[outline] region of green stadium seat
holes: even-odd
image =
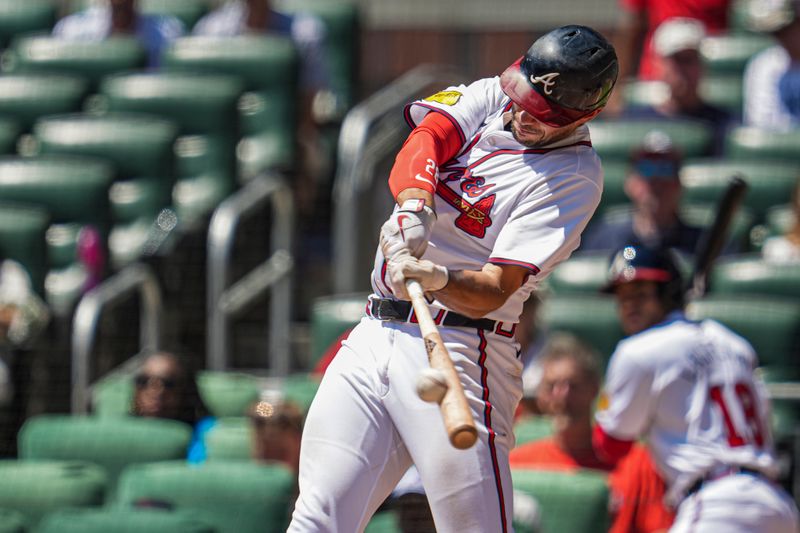
[[[800,164],[768,161],[737,161],[725,159],[696,159],[686,161],[681,170],[681,181],[684,189],[683,201],[691,204],[706,203],[713,204],[721,198],[730,178],[734,175],[742,176],[749,185],[743,205],[749,207],[758,221],[763,220],[769,208],[784,202],[790,197],[800,175]]]
[[[709,73],[701,80],[699,90],[701,97],[708,103],[728,111],[734,117],[741,116],[743,109],[743,103],[744,99],[743,90],[743,81],[741,75],[729,74],[715,74]]]
[[[259,398],[260,386],[259,378],[250,374],[234,372],[210,371],[201,371],[197,377],[199,391],[206,405],[214,416],[220,417],[243,416],[248,408]]]
[[[318,390],[321,378],[312,374],[302,373],[297,373],[287,376],[283,381],[281,391],[285,400],[292,403],[300,408],[303,412],[307,412]]]
[[[0,255],[19,262],[29,274],[33,288],[40,296],[44,296],[44,282],[48,267],[46,239],[46,233],[51,224],[51,216],[44,208],[27,205],[16,205],[0,203]]]
[[[552,420],[548,417],[540,416],[526,418],[514,425],[514,431],[516,442],[515,446],[519,446],[526,443],[543,439],[553,434]]]
[[[797,398],[778,397],[771,392],[771,424],[775,440],[779,442],[783,440],[796,438],[796,433],[800,425],[800,404]],[[800,385],[800,366],[793,366],[785,367],[775,365],[758,369],[759,375],[767,385],[768,389],[778,384],[783,386],[788,385],[796,390]]]
[[[144,14],[164,15],[173,16],[179,19],[184,24],[186,32],[190,32],[195,23],[208,11],[214,0],[137,0],[137,8]],[[95,0],[71,0],[68,2],[70,12],[77,12],[89,7]]]
[[[310,363],[312,367],[317,364],[328,348],[346,331],[357,324],[365,314],[368,293],[355,293],[357,294],[335,295],[319,297],[312,302],[310,319],[311,335],[311,359]]]
[[[30,158],[16,157],[0,157],[0,197],[7,201],[39,206],[47,210],[52,217],[53,224],[47,229],[47,252],[48,266],[46,299],[54,309],[64,311],[71,308],[81,293],[87,274],[79,263],[76,251],[79,233],[83,227],[92,226],[104,237],[108,235],[110,224],[109,190],[114,178],[114,170],[108,163],[98,159],[70,156],[43,156]]]
[[[387,510],[375,513],[364,530],[364,533],[402,533],[403,531],[400,526],[400,520],[396,512],[392,510]]]
[[[76,460],[93,462],[103,467],[109,478],[109,492],[113,493],[118,478],[123,469],[132,464],[185,458],[192,434],[192,428],[180,422],[170,420],[132,417],[120,418],[77,417],[58,415],[38,415],[30,418],[25,422],[18,435],[19,458],[26,460]]]
[[[0,48],[4,48],[18,35],[31,32],[43,31],[49,32],[54,24],[57,16],[58,4],[52,0],[0,0]]]
[[[0,154],[10,154],[15,152],[18,139],[22,131],[20,126],[17,121],[0,115]]]
[[[105,79],[99,88],[106,108],[113,112],[134,112],[149,113],[175,122],[179,128],[176,150],[178,181],[173,192],[173,202],[180,220],[193,220],[209,212],[234,189],[236,182],[236,162],[235,149],[238,136],[238,100],[245,89],[237,77],[212,74],[198,74],[174,72],[159,73],[149,72],[117,75]]]
[[[268,533],[285,532],[294,500],[295,483],[294,476],[287,468],[277,464],[264,465],[240,461],[225,462],[213,461],[200,465],[189,465],[184,462],[170,462],[135,465],[126,469],[120,480],[117,502],[119,506],[131,506],[142,500],[165,502],[177,510],[189,511],[196,517],[212,525],[220,533],[239,533],[245,531],[258,531]]]
[[[101,509],[64,509],[51,513],[44,518],[37,529],[37,533],[197,533],[214,533],[215,529],[210,525],[198,520],[189,513],[155,509],[128,509],[105,508]]]
[[[260,35],[245,35],[234,37],[223,37],[189,36],[178,39],[165,51],[162,66],[162,70],[189,70],[201,72],[211,72],[238,76],[244,81],[246,93],[239,99],[239,113],[242,138],[237,148],[238,165],[240,178],[249,178],[268,168],[292,169],[294,165],[297,118],[298,57],[293,42],[287,37]]]
[[[757,34],[728,33],[726,34],[709,36],[705,38],[701,46],[701,55],[708,73],[717,74],[725,73],[741,75],[745,68],[747,61],[755,54],[772,45],[775,41],[767,35]]]
[[[146,52],[135,37],[112,37],[99,42],[60,39],[49,35],[33,35],[16,38],[3,55],[2,71],[10,73],[20,73],[47,72],[82,76],[90,82],[90,90],[94,90],[101,79],[113,73],[143,68],[146,61]]]
[[[800,302],[800,264],[774,264],[766,262],[757,254],[746,254],[748,255],[722,258],[715,264],[710,281],[711,292],[717,294],[755,294],[795,298]]]
[[[0,75],[0,115],[12,118],[17,121],[22,131],[30,131],[35,121],[42,116],[80,111],[84,100],[88,94],[88,82],[80,76],[61,74],[34,73],[30,74],[10,74]]]
[[[669,90],[666,84],[660,81],[650,80],[636,80],[634,79],[625,84],[622,88],[624,92],[623,97],[626,105],[633,107],[647,107],[654,106],[665,100],[669,95]]]
[[[557,295],[572,293],[597,293],[605,282],[607,277],[610,253],[578,252],[556,267],[546,281],[548,287]]]
[[[783,204],[774,206],[768,209],[765,216],[767,228],[770,235],[784,235],[795,224],[796,218],[793,207],[789,204]]]
[[[713,137],[713,128],[709,125],[699,121],[679,119],[670,120],[660,119],[655,120],[633,119],[603,119],[592,121],[589,125],[592,138],[592,143],[605,164],[611,160],[627,161],[633,149],[637,147],[648,132],[659,130],[669,135],[676,146],[681,150],[685,157],[697,157],[709,154],[712,147]]]
[[[784,161],[800,165],[800,152],[797,148],[800,144],[800,129],[787,132],[772,132],[744,126],[740,126],[730,131],[726,137],[725,152],[727,157],[738,160],[755,160]]]
[[[209,430],[205,437],[207,461],[215,461],[250,460],[252,444],[251,443],[252,437],[250,421],[247,417],[225,417],[217,420],[216,424]]]
[[[555,296],[546,299],[542,305],[542,321],[544,326],[549,332],[562,331],[574,334],[601,354],[603,360],[606,364],[617,344],[624,337],[617,314],[616,305],[612,297],[600,294],[595,295],[585,294],[568,294]]]
[[[100,506],[103,502],[108,482],[105,472],[100,466],[86,462],[76,461],[35,461],[1,460],[0,465],[0,507],[14,510],[22,514],[27,527],[34,530],[40,519],[49,513],[62,508],[71,507],[89,507]]]
[[[113,227],[108,240],[112,266],[117,268],[134,260],[140,256],[151,226],[160,210],[172,204],[172,191],[175,181],[175,164],[174,147],[177,137],[177,127],[173,122],[146,114],[124,113],[111,113],[101,116],[82,114],[55,115],[39,119],[33,129],[38,154],[71,154],[103,158],[113,164],[117,172],[117,181],[112,186],[110,192],[111,211]]]
[[[709,318],[719,321],[749,341],[757,352],[760,364],[769,367],[775,365],[783,367],[798,366],[798,339],[800,335],[800,303],[795,299],[780,299],[773,296],[710,294],[703,298],[690,302],[687,308],[687,315],[690,319],[697,320]]]
[[[540,524],[521,523],[519,518],[515,517],[514,528],[521,533],[537,531],[548,532],[563,532],[599,533],[607,531],[610,523],[609,512],[609,491],[605,474],[590,471],[566,472],[539,470],[511,469],[514,491],[534,499],[540,512]]]
[[[8,509],[0,509],[0,533],[26,533],[27,527],[24,515],[16,510]]]

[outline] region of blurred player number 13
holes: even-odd
[[[710,398],[719,406],[722,414],[727,434],[728,444],[732,447],[742,446],[746,444],[754,444],[759,447],[763,445],[763,426],[757,411],[757,406],[752,389],[747,383],[737,382],[733,387],[733,395],[723,393],[723,387],[719,385],[712,386],[709,391]],[[731,408],[739,408],[739,415],[735,419],[744,421],[747,427],[743,432],[738,430],[735,426]]]

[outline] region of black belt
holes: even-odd
[[[408,322],[412,320],[412,306],[411,302],[381,298],[370,298],[368,305],[369,314],[373,317],[380,320]],[[442,310],[440,314],[444,312],[444,317],[437,322],[438,315],[433,319],[438,324],[453,327],[460,327],[475,328],[490,331],[494,331],[497,325],[496,321],[488,319],[473,319],[450,311]]]
[[[716,475],[712,475],[706,474],[697,479],[686,491],[686,497],[687,497],[699,491],[705,483],[719,479],[728,475],[742,474],[753,475],[759,477],[764,477],[763,473],[758,470],[741,466],[730,466],[728,469],[721,473]]]

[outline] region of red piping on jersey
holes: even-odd
[[[493,157],[500,155],[514,155],[537,154],[545,154],[557,150],[579,146],[593,147],[591,141],[578,141],[578,142],[568,145],[550,148],[532,149],[502,149],[494,151],[486,155],[467,166],[473,168]]]
[[[480,339],[478,363],[481,369],[482,398],[484,402],[484,424],[488,431],[489,436],[488,441],[493,468],[501,515],[502,531],[504,533],[508,531],[507,518],[505,512],[505,501],[499,467],[499,463],[495,444],[496,434],[491,425],[491,418],[492,406],[489,400],[488,373],[486,365],[487,354],[486,350],[487,342],[483,330],[478,329],[477,332]]]
[[[495,264],[502,264],[507,265],[520,266],[528,269],[532,271],[534,275],[539,273],[541,271],[539,267],[534,264],[522,261],[500,258],[494,257],[490,257],[487,262]]]
[[[599,424],[594,427],[592,438],[592,442],[595,452],[599,459],[608,464],[613,466],[629,452],[634,442],[635,441],[618,439],[606,433]]]
[[[466,136],[458,121],[451,115],[442,109],[431,105],[418,102],[407,105],[404,110],[404,116],[407,123],[413,128],[417,126],[411,117],[410,111],[412,107],[416,105],[427,109],[431,112],[439,113],[447,118],[455,127],[459,135],[461,146],[466,142]]]

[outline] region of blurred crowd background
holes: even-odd
[[[743,178],[750,186],[704,296],[689,303],[689,317],[719,319],[755,345],[773,401],[772,427],[782,461],[781,483],[800,500],[800,69],[800,17],[794,0],[504,0],[490,3],[473,0],[0,0],[0,531],[284,531],[292,508],[302,421],[325,367],[364,310],[378,229],[393,205],[386,181],[395,154],[408,132],[402,106],[446,87],[500,74],[543,32],[568,22],[593,26],[616,44],[622,71],[612,103],[589,127],[606,172],[604,196],[577,252],[552,275],[528,304],[517,334],[526,363],[525,392],[517,426],[518,446],[555,438],[568,427],[589,428],[606,362],[623,333],[612,298],[600,293],[611,251],[630,241],[675,248],[690,273],[693,257],[731,176]],[[578,460],[567,469],[544,468],[541,447],[519,452],[514,468],[517,531],[657,531],[664,523],[632,519],[620,526],[616,475],[631,481],[641,474],[598,471]],[[433,531],[423,492],[411,476],[380,509],[367,531]],[[553,393],[557,380],[573,380],[572,392]]]

